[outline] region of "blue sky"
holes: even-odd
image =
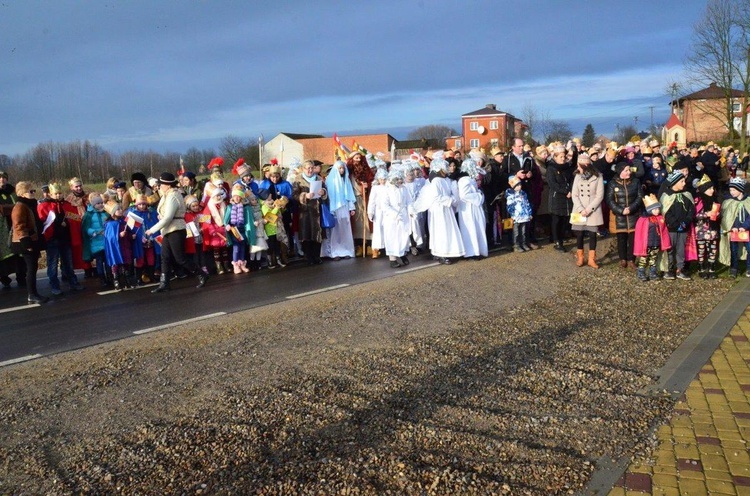
[[[599,135],[613,133],[616,124],[632,124],[635,116],[644,130],[650,123],[652,105],[657,124],[669,117],[668,83],[681,80],[693,25],[705,11],[705,1],[517,1],[383,0],[375,2],[327,1],[162,1],[154,0],[68,1],[0,0],[0,155],[22,153],[40,142],[88,139],[110,149],[148,149],[182,152],[193,144],[200,147],[232,134],[255,140],[262,133],[268,140],[278,132],[313,133],[389,132],[399,139],[415,127],[434,123],[458,128],[461,115],[491,103],[521,118],[524,106],[530,105],[554,119],[567,120],[578,135],[590,121]]]

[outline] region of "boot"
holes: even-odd
[[[195,287],[199,289],[204,287],[209,278],[207,271],[201,270],[199,270],[198,277],[199,284]]]
[[[125,287],[128,289],[130,289],[136,285],[132,282],[131,274],[131,270],[128,266],[128,268],[123,268],[123,270],[122,274],[124,279]]]
[[[637,278],[638,280],[643,282],[647,282],[648,280],[646,276],[645,268],[638,267],[637,270]]]
[[[218,261],[215,262],[216,270],[216,271],[218,275],[222,275],[226,273],[225,272],[223,265]]]
[[[636,266],[633,260],[627,262],[627,268],[632,269],[636,269]]]
[[[246,273],[250,272],[250,271],[247,267],[247,262],[243,260],[241,261],[239,261],[238,264],[241,270],[241,272]]]
[[[583,249],[577,249],[576,254],[576,265],[581,268],[584,264],[584,258]],[[590,256],[588,260],[591,260]]]
[[[158,293],[168,291],[170,290],[169,281],[166,275],[161,273],[159,281],[159,285],[156,288],[151,291],[151,293]]]
[[[707,268],[708,266],[707,274],[707,278],[710,279],[716,279],[717,277],[714,266],[714,263],[708,263]]]
[[[139,287],[143,285],[143,279],[142,281],[143,275],[143,268],[140,268],[136,267],[135,270],[135,287]]]
[[[567,251],[565,249],[562,241],[557,241],[555,244],[554,249],[563,252]]]
[[[657,281],[659,279],[658,272],[656,266],[652,266],[649,270],[649,280],[653,281]]]
[[[108,285],[108,283],[106,275],[104,273],[99,276],[100,282],[100,284],[102,288],[106,288]]]
[[[288,263],[288,249],[286,245],[287,244],[281,243],[280,250],[281,250],[279,263],[280,267],[284,267],[289,264]]]
[[[120,277],[120,270],[119,268],[117,274],[113,274],[114,285],[114,289],[117,291],[121,291],[122,287]]]
[[[236,274],[241,274],[242,272],[240,265],[241,262],[237,261],[233,261],[232,263],[233,269],[233,273]]]
[[[596,251],[594,250],[589,250],[588,255],[588,266],[593,268],[598,270],[599,266],[596,262]]]
[[[269,256],[269,269],[271,269],[276,268],[277,264],[277,258],[275,253],[270,251]]]
[[[372,255],[371,255],[373,259],[377,259],[378,258],[380,254],[380,250],[378,249],[372,249]]]

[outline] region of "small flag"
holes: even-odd
[[[126,223],[128,227],[132,230],[136,230],[142,226],[144,219],[133,212],[129,211],[126,216]]]

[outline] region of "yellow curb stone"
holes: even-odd
[[[733,418],[714,418],[714,425],[718,431],[734,431],[739,432],[738,426]]]
[[[616,487],[611,490],[608,494],[608,496],[625,496],[625,492],[624,488]]]
[[[733,412],[742,413],[750,413],[750,403],[748,403],[748,398],[743,400],[730,400],[729,404],[730,408]],[[741,419],[744,420],[750,420],[750,419]],[[737,419],[739,424],[739,419]]]
[[[704,470],[704,474],[707,481],[710,480],[726,481],[731,482],[733,481],[732,475],[728,472],[728,468],[727,471]]]
[[[631,464],[628,470],[633,473],[647,474],[651,475],[653,472],[653,466],[642,464],[637,462],[632,464]]]
[[[735,489],[737,492],[737,496],[750,496],[750,487],[737,486]]]
[[[688,442],[683,438],[687,438],[691,440],[695,439],[695,434],[694,430],[690,427],[673,427],[673,433],[675,440],[679,443],[683,443]],[[677,439],[681,437],[683,439]]]
[[[743,450],[747,449],[747,444],[744,440],[738,439],[723,439],[720,437],[721,441],[721,445],[724,449],[726,454],[731,450]],[[732,434],[727,432],[726,434]]]
[[[679,488],[680,494],[684,495],[697,496],[708,496],[708,492],[706,486],[704,482],[699,480],[683,479],[679,481]]]
[[[712,470],[728,472],[728,468],[727,461],[723,456],[711,455],[702,455],[701,460],[704,470]]]
[[[729,460],[729,472],[734,476],[741,476],[746,477],[750,476],[750,466],[743,463],[735,463]]]
[[[655,474],[652,478],[652,487],[667,487],[678,488],[678,481],[677,477],[673,475],[661,474]]]
[[[657,435],[671,435],[671,428],[669,424],[661,424],[657,429]]]
[[[672,428],[674,433],[677,428],[689,428],[693,425],[692,421],[690,417],[686,415],[680,415],[672,418],[671,423]]]
[[[680,470],[678,474],[678,480],[694,480],[705,481],[705,475],[702,471],[692,470]]]
[[[725,450],[726,458],[729,462],[745,464],[750,468],[750,456],[746,450]]]
[[[680,496],[679,489],[675,488],[668,487],[662,488],[657,488],[653,487],[652,490],[652,496]]]
[[[700,455],[696,445],[690,445],[682,444],[675,446],[675,454],[678,459],[698,459]]]
[[[656,476],[656,474],[673,475],[677,476],[676,460],[673,465],[658,465],[654,467],[653,471]]]
[[[650,496],[649,493],[647,493],[639,491],[631,491],[629,490],[625,492],[626,496]]]
[[[705,423],[694,423],[693,429],[695,436],[702,437],[717,437],[717,433],[716,429],[713,424]]]
[[[706,482],[708,490],[710,494],[732,495],[736,495],[736,492],[734,488],[734,484],[730,483],[726,481],[714,481],[710,480]]]
[[[701,456],[706,455],[713,455],[724,456],[724,451],[721,446],[708,444],[699,444],[698,447]]]
[[[731,410],[727,401],[723,398],[719,399],[707,399],[707,403],[711,412],[715,414],[720,413],[731,413]]]

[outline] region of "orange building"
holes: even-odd
[[[711,83],[708,87],[675,100],[671,103],[686,133],[685,140],[688,144],[696,142],[702,143],[711,140],[724,140],[729,134],[726,123],[727,90],[719,86],[715,83]],[[743,91],[730,89],[732,110],[736,128],[740,129],[737,121],[743,117],[742,109]]]

